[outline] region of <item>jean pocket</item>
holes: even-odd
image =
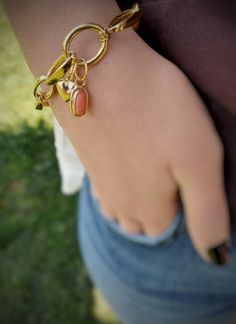
[[[106,222],[109,227],[114,231],[124,238],[133,242],[136,243],[152,246],[161,244],[165,243],[165,244],[173,242],[177,235],[183,228],[183,214],[182,210],[179,210],[176,214],[173,220],[166,230],[165,229],[162,233],[155,235],[150,236],[145,234],[141,234],[137,233],[138,234],[130,233],[128,232],[121,227],[120,224],[113,220],[103,215],[101,211],[101,214],[100,214],[104,222]]]
[[[92,188],[88,180],[87,179],[88,189],[89,193],[94,205],[96,212],[101,221],[107,225],[110,229],[126,239],[136,243],[148,245],[157,245],[163,243],[169,243],[173,241],[176,237],[178,232],[184,229],[184,217],[182,208],[179,209],[170,225],[162,233],[155,235],[150,236],[145,234],[138,234],[130,233],[125,230],[114,220],[104,215],[100,207],[100,204],[96,197],[94,196]]]

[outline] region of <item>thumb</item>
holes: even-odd
[[[216,150],[211,150],[202,156],[197,158],[193,158],[191,162],[188,159],[188,164],[183,168],[177,172],[177,180],[180,187],[180,193],[186,217],[186,224],[193,243],[196,249],[205,260],[220,265],[224,265],[229,261],[230,251],[230,230],[229,211],[224,187],[223,156],[222,151]]]

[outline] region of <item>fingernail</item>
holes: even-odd
[[[208,254],[212,262],[218,265],[223,265],[227,264],[230,258],[230,243],[226,241],[222,243],[209,249],[208,250]]]

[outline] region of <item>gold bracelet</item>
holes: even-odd
[[[49,101],[53,96],[57,92],[65,102],[69,102],[70,109],[74,116],[82,116],[85,114],[88,107],[88,91],[85,89],[88,71],[88,67],[92,66],[98,63],[105,54],[108,48],[108,42],[113,32],[119,32],[129,27],[137,29],[142,15],[142,11],[136,2],[131,8],[122,12],[110,22],[108,28],[104,28],[98,24],[92,23],[83,24],[76,27],[67,34],[63,43],[63,54],[53,63],[46,76],[42,76],[37,79],[35,84],[33,93],[35,98],[35,109],[42,110],[44,106],[49,106]],[[83,30],[93,29],[98,35],[101,43],[101,47],[95,56],[88,60],[80,57],[77,57],[75,52],[70,50],[70,46],[73,39],[83,31]],[[39,86],[43,83],[50,87],[48,91],[43,91]],[[79,69],[84,69],[83,75],[79,74]]]

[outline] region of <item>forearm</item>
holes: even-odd
[[[103,0],[105,1],[93,0],[88,1],[80,0],[75,0],[69,1],[63,0],[59,1],[51,0],[32,1],[24,0],[20,1],[12,0],[3,0],[4,6],[26,59],[26,60],[34,75],[38,76],[46,73],[51,65],[62,52],[62,43],[66,34],[77,25],[88,22],[94,22],[106,26],[109,24],[110,20],[121,12],[115,0]],[[88,33],[83,33],[72,42],[77,52],[79,44],[79,56],[87,58],[94,55],[99,45],[97,35],[92,32]],[[126,39],[131,39],[136,36],[134,31],[130,29],[124,32],[115,34],[110,41],[111,47],[114,42],[114,51],[118,50],[117,46],[121,47],[120,40],[125,44]]]
[[[78,151],[82,149],[78,134],[78,128],[80,133],[85,129],[90,129],[87,124],[99,124],[104,115],[105,106],[109,103],[111,112],[117,117],[120,112],[120,95],[130,107],[134,104],[134,97],[140,86],[138,82],[141,78],[143,83],[154,84],[158,88],[156,73],[152,72],[158,61],[162,65],[164,59],[151,49],[137,34],[132,28],[113,34],[109,42],[110,47],[103,60],[91,68],[88,74],[87,87],[89,94],[89,109],[87,118],[82,118],[82,125],[79,118],[75,118],[68,109],[68,103],[63,102],[59,96],[52,97],[49,102],[53,112]],[[23,0],[19,3],[15,0],[5,0],[4,3],[9,17],[28,64],[35,76],[45,75],[54,61],[62,54],[62,45],[65,35],[74,27],[87,22],[94,22],[106,26],[121,11],[114,0],[101,1],[97,0],[83,1],[81,0],[71,1],[60,0],[57,5],[55,0],[49,1],[43,0],[39,2]],[[80,34],[73,42],[73,46],[80,57],[87,59],[96,54],[99,45],[96,33],[85,33]],[[95,129],[91,127],[91,139],[94,135]],[[158,75],[160,71],[158,66]]]

